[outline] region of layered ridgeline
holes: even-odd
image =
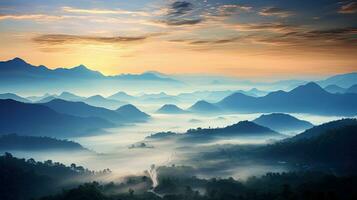
[[[114,111],[103,108],[91,106],[81,102],[73,102],[56,99],[44,104],[31,104],[23,103],[7,99],[9,100],[0,100],[0,134],[16,133],[22,135],[33,135],[50,136],[63,137],[83,135],[99,132],[103,129],[113,127],[122,124],[140,121],[144,121],[149,118],[147,115],[130,106],[131,109],[126,108],[126,106],[121,109]]]
[[[290,164],[299,163],[302,167],[303,165],[317,168],[321,168],[325,170],[335,170],[335,172],[350,174],[357,174],[357,160],[355,159],[357,156],[357,119],[344,119],[323,124],[310,129],[292,138],[268,146],[261,149],[261,156],[263,157],[268,156],[272,158],[287,162]]]
[[[59,86],[61,86],[60,90],[69,90],[84,91],[88,92],[88,85],[91,89],[110,88],[112,84],[127,83],[132,83],[130,84],[126,84],[126,87],[135,87],[139,86],[146,87],[156,86],[160,84],[169,87],[181,85],[181,82],[172,78],[164,76],[165,75],[152,72],[148,72],[140,74],[122,74],[111,76],[106,76],[97,71],[92,70],[83,65],[80,65],[69,69],[65,68],[50,69],[43,65],[37,66],[32,65],[19,58],[13,58],[15,59],[0,62],[0,88],[4,91],[14,91],[41,92],[49,91],[54,92],[58,92]]]
[[[25,136],[22,136],[14,134],[8,134],[10,135],[6,135],[0,136],[0,151],[44,151],[42,150],[51,151],[88,151],[88,150],[79,144],[75,142],[66,140],[61,140],[48,137]]]
[[[284,136],[281,134],[266,127],[247,121],[241,121],[235,124],[221,128],[206,128],[188,129],[185,133],[163,132],[156,133],[149,136],[145,139],[152,140],[161,140],[176,139],[183,140],[186,142],[190,142],[192,141],[200,143],[205,142],[208,140],[217,139],[231,139],[237,137],[249,137],[256,138],[254,137],[275,138],[280,138]]]
[[[140,122],[148,120],[150,117],[149,115],[141,111],[133,105],[129,104],[121,106],[115,110],[110,110],[105,108],[92,106],[82,102],[75,102],[67,101],[59,99],[55,99],[47,103],[42,104],[58,112],[76,116],[85,117],[97,117],[102,118],[119,125],[124,123],[131,122]]]
[[[272,92],[265,96],[261,97],[253,97],[238,93],[233,94],[225,98],[216,104],[215,105],[228,112],[243,112],[247,113],[268,112],[301,113],[328,115],[347,115],[352,116],[357,114],[357,94],[350,93],[340,94],[333,94],[326,91],[316,84],[311,82],[305,85],[300,86],[288,92],[280,91]]]
[[[93,117],[80,117],[56,112],[52,109],[43,105],[22,103],[12,100],[0,100],[0,133],[3,134],[16,133],[22,135],[31,135],[54,136],[62,137],[75,136],[92,133],[103,128],[113,127],[114,124],[101,118]]]
[[[31,101],[29,99],[22,97],[19,96],[15,94],[9,93],[2,93],[4,94],[0,94],[0,99],[4,99],[3,100],[7,99],[11,99],[17,101],[26,103],[30,103]]]
[[[336,85],[329,85],[324,88],[327,91],[331,93],[357,93],[357,84],[352,85],[351,87],[347,88],[343,88]]]
[[[267,127],[280,132],[284,132],[299,131],[308,129],[314,127],[312,126],[314,125],[307,121],[298,119],[290,115],[282,113],[274,113],[270,114],[264,114],[257,118],[253,120],[254,123]]]
[[[76,116],[87,117],[97,117],[102,118],[119,125],[124,123],[139,122],[143,122],[149,119],[151,116],[139,110],[138,108],[131,104],[124,105],[120,107],[115,110],[106,109],[106,108],[92,106],[82,102],[75,102],[67,101],[59,99],[55,99],[47,103],[42,104],[58,112],[72,115]]]
[[[83,97],[67,92],[63,92],[59,95],[46,95],[42,98],[38,98],[40,99],[33,102],[40,103],[46,103],[51,101],[55,99],[60,99],[68,101],[81,102],[83,102],[89,105],[100,107],[103,107],[109,109],[115,109],[127,103],[125,102],[106,98],[100,95],[96,95],[88,97]],[[38,99],[33,97],[32,97],[34,99]]]
[[[271,144],[254,146],[254,145],[247,146],[237,145],[225,148],[223,152],[219,150],[207,153],[203,153],[202,157],[208,160],[221,162],[225,161],[227,169],[237,167],[237,165],[241,165],[253,163],[265,165],[273,165],[278,168],[283,167],[292,170],[319,170],[328,172],[332,172],[336,174],[357,174],[357,149],[356,145],[357,139],[357,119],[343,119],[316,126],[301,133],[291,138],[284,139]],[[214,168],[217,166],[209,166]]]

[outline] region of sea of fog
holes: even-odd
[[[154,143],[153,148],[130,148],[131,145],[142,141],[148,136],[155,133],[163,131],[170,131],[182,133],[189,129],[198,127],[207,128],[225,127],[243,120],[253,120],[263,113],[257,113],[255,114],[235,114],[214,116],[210,115],[197,115],[189,114],[175,115],[151,114],[152,119],[145,123],[134,124],[106,130],[106,133],[102,133],[85,137],[71,138],[69,139],[79,143],[93,152],[77,152],[12,152],[15,156],[27,158],[33,158],[41,161],[49,159],[67,164],[75,163],[86,167],[93,170],[100,170],[108,168],[113,171],[113,178],[121,177],[127,175],[131,175],[140,174],[149,169],[152,164],[159,165],[190,165],[190,163],[185,163],[187,155],[193,155],[202,151],[207,151],[211,146],[235,144],[260,144],[268,142],[267,138],[261,138],[257,139],[253,138],[245,139],[219,141],[212,143],[197,145],[178,146],[175,142]],[[271,171],[284,171],[284,167],[274,166],[261,166],[252,164],[252,166],[241,167],[230,171],[221,172],[211,173],[211,176],[223,176],[244,177],[253,174],[262,174]],[[340,118],[341,117],[329,117],[301,114],[291,114],[300,119],[306,120],[316,125]],[[292,135],[297,133],[284,133],[287,135]]]

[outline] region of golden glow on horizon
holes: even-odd
[[[225,5],[223,1],[214,6],[192,2],[186,2],[182,10],[171,5],[172,3],[153,2],[148,5],[137,5],[135,9],[119,4],[114,6],[107,2],[102,4],[82,6],[59,1],[58,5],[42,2],[32,5],[13,4],[14,8],[21,7],[22,11],[18,13],[8,10],[0,18],[0,53],[0,61],[20,57],[35,65],[44,65],[50,68],[64,67],[68,68],[82,64],[108,75],[123,73],[140,73],[151,70],[172,74],[215,74],[244,77],[272,77],[317,76],[357,71],[356,27],[350,26],[339,27],[327,21],[327,28],[316,26],[318,18],[295,22],[291,18],[302,17],[300,13],[282,9],[265,10],[249,3],[245,5]],[[334,9],[335,14],[349,19],[347,12],[339,12],[339,8]],[[50,10],[43,10],[44,5],[48,6]]]
[[[83,64],[91,69],[99,71],[107,75],[112,75],[122,73],[141,73],[149,70],[153,70],[171,74],[190,73],[216,74],[232,76],[247,77],[269,77],[280,76],[311,75],[315,76],[349,72],[357,70],[355,59],[350,57],[332,56],[307,53],[302,53],[291,55],[284,55],[280,53],[272,53],[269,55],[254,55],[258,52],[255,48],[248,52],[240,53],[239,50],[234,51],[222,49],[214,50],[196,50],[188,49],[179,44],[159,41],[158,40],[148,41],[142,44],[132,45],[92,44],[70,44],[47,48],[36,45],[29,41],[23,40],[20,48],[16,45],[11,45],[4,39],[1,44],[6,44],[9,48],[0,55],[0,60],[7,60],[15,57],[19,57],[23,58],[30,63],[36,65],[44,65],[50,68],[65,67],[69,68]]]

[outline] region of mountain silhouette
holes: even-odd
[[[357,124],[357,119],[349,118],[345,119],[337,120],[325,123],[311,128],[293,137],[288,139],[288,140],[293,141],[304,139],[307,139],[320,136],[322,134],[327,131],[342,128],[340,127],[351,126],[356,126]]]
[[[263,126],[261,126],[253,122],[247,121],[241,121],[235,124],[221,128],[203,128],[189,129],[184,133],[164,132],[160,132],[147,137],[149,139],[168,139],[177,138],[183,141],[188,142],[194,141],[195,142],[206,142],[207,140],[211,140],[217,138],[227,138],[232,139],[232,137],[257,137],[261,136],[266,137],[280,137],[284,136],[275,131]]]
[[[305,130],[314,126],[309,121],[300,120],[290,115],[281,113],[273,113],[271,114],[265,114],[253,120],[253,122],[262,126],[264,126],[277,131],[279,132],[290,131]]]
[[[352,86],[353,85],[357,84],[357,72],[355,72],[351,73],[341,74],[333,76],[321,81],[318,81],[318,84],[324,87],[330,85],[336,85],[343,88],[348,88]]]
[[[62,90],[72,90],[88,92],[88,87],[89,85],[96,89],[104,87],[108,87],[108,85],[125,84],[130,84],[131,87],[137,86],[144,87],[154,87],[163,83],[173,86],[181,85],[183,84],[179,81],[169,77],[163,77],[153,73],[131,74],[123,74],[108,76],[106,76],[97,71],[92,70],[83,65],[70,68],[62,68],[50,69],[43,65],[35,66],[28,63],[20,58],[16,58],[6,61],[0,61],[0,90],[8,90],[14,92],[26,90],[28,92],[46,92],[57,93],[60,85]]]
[[[357,115],[357,94],[332,94],[324,90],[318,85],[316,83],[310,82],[310,83],[297,87],[289,92],[281,91],[272,92],[265,96],[261,97],[251,97],[238,93],[232,94],[216,104],[218,106],[227,111],[252,113],[261,112],[305,113],[327,115]]]
[[[93,117],[80,117],[59,113],[43,105],[23,103],[12,100],[0,100],[0,134],[4,134],[15,133],[23,135],[34,135],[62,137],[84,135],[89,134],[104,128],[112,127],[115,125],[110,122],[101,118]]]
[[[116,112],[105,108],[92,106],[87,104],[83,102],[73,102],[60,99],[54,99],[50,101],[42,104],[50,108],[59,113],[60,113],[81,117],[98,117],[114,123],[118,123],[119,124],[125,121],[125,117]]]
[[[124,116],[125,120],[127,121],[136,122],[145,121],[149,119],[150,117],[151,116],[143,112],[133,105],[132,104],[128,104],[120,107],[116,110],[114,111],[116,112],[122,116]]]
[[[212,113],[219,112],[220,110],[217,106],[206,101],[202,100],[201,100],[197,102],[189,108],[188,109],[189,111],[197,113]]]
[[[95,71],[89,69],[83,65],[78,66],[70,69],[62,68],[58,68],[53,70],[46,67],[42,65],[40,66],[34,66],[28,63],[20,58],[13,58],[15,59],[0,62],[0,78],[17,79],[29,79],[27,80],[34,79],[63,79],[74,78],[79,79],[92,78],[90,79],[97,78],[101,78],[105,77],[99,72]]]
[[[336,85],[329,85],[325,87],[324,86],[324,90],[325,90],[331,93],[345,93],[346,91],[346,89],[338,86]]]
[[[264,135],[269,136],[267,135],[272,135],[276,136],[281,135],[278,133],[268,128],[249,121],[241,121],[237,123],[223,128],[219,128],[199,129],[201,128],[195,129],[191,129],[187,131],[187,134],[198,135],[205,135],[210,136],[208,135],[214,136],[212,135],[219,136],[255,136],[260,135],[258,136]]]
[[[303,133],[302,137],[298,135],[294,140],[284,140],[271,145],[269,145],[260,149],[262,159],[273,159],[286,162],[291,165],[300,166],[298,165],[307,166],[312,170],[315,168],[320,169],[328,169],[328,171],[334,171],[334,173],[350,174],[351,173],[355,174],[357,171],[357,162],[355,158],[357,157],[357,149],[356,145],[357,141],[357,126],[355,122],[354,125],[347,125],[347,123],[340,121],[340,126],[331,126],[326,124],[321,126],[316,135],[316,126],[313,132],[308,133],[309,131]],[[306,136],[310,134],[313,135]],[[345,123],[345,125],[341,124]]]
[[[108,99],[112,99],[120,101],[130,102],[136,99],[134,98],[136,97],[126,94],[128,93],[126,93],[122,91],[118,92],[108,97]]]
[[[82,101],[88,104],[93,106],[102,107],[110,109],[115,109],[122,105],[126,104],[126,102],[118,101],[119,100],[108,99],[100,95],[96,95],[89,97]]]
[[[156,111],[157,113],[166,114],[183,114],[188,112],[184,110],[173,104],[165,104]]]
[[[31,101],[29,99],[22,97],[19,96],[15,94],[11,93],[2,93],[4,94],[0,94],[0,99],[11,99],[17,101],[26,103],[30,103]]]
[[[85,99],[85,98],[74,94],[69,92],[63,92],[59,95],[55,97],[57,98],[69,101],[81,101]]]

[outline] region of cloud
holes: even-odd
[[[24,14],[22,15],[0,15],[0,20],[35,20],[44,21],[55,20],[59,20],[71,17],[69,16],[56,16],[52,15],[36,14]]]
[[[170,26],[178,26],[189,25],[193,25],[198,24],[202,22],[202,19],[168,19],[164,20],[160,20],[154,21],[160,24],[164,24]]]
[[[286,10],[281,8],[275,7],[265,7],[267,8],[263,8],[259,13],[260,15],[265,16],[274,16],[281,17],[283,18],[288,17],[292,15],[294,15],[295,14],[291,11]]]
[[[298,29],[300,29],[300,27],[296,25],[292,25],[276,22],[270,22],[268,23],[255,23],[237,24],[233,25],[234,29],[242,31],[263,31],[279,33],[286,33],[290,32],[295,31]]]
[[[167,15],[176,17],[184,15],[188,13],[193,10],[194,5],[192,3],[185,1],[175,1],[177,2],[173,2],[169,7]]]
[[[153,20],[154,23],[167,25],[168,26],[178,26],[191,25],[195,25],[200,23],[204,20],[197,14],[193,13],[194,9],[194,5],[192,3],[185,1],[176,1],[168,5],[168,7],[160,9],[160,13],[162,13],[162,19],[159,19]],[[164,11],[166,12],[161,12]]]
[[[133,11],[117,9],[118,10],[113,10],[95,9],[82,9],[70,7],[62,7],[62,10],[65,12],[75,13],[92,14],[114,14],[123,15],[142,16],[150,16],[150,13],[145,12],[141,11]]]
[[[338,13],[347,14],[352,14],[357,13],[357,2],[351,2],[347,4],[340,7],[340,10],[339,8]]]
[[[255,41],[267,44],[282,46],[289,46],[312,47],[327,47],[331,48],[344,47],[357,47],[357,28],[353,27],[346,27],[348,28],[333,29],[321,30],[301,31],[291,32],[283,34],[272,36],[260,36],[252,37]]]
[[[253,8],[249,6],[236,5],[234,4],[225,4],[227,5],[222,5],[217,8],[217,15],[222,16],[230,16],[236,14],[240,11],[244,11],[247,12],[251,10]]]
[[[123,36],[109,37],[88,36],[78,35],[54,34],[44,34],[46,35],[41,35],[33,38],[32,40],[37,43],[41,44],[54,45],[66,44],[71,43],[119,43],[117,44],[124,43],[128,43],[137,41],[141,41],[146,39],[150,36],[130,37]]]
[[[170,40],[172,41],[170,42],[181,42],[186,43],[192,45],[212,45],[232,43],[237,41],[241,38],[239,37],[232,37],[228,38],[212,39],[203,40],[187,39]]]

